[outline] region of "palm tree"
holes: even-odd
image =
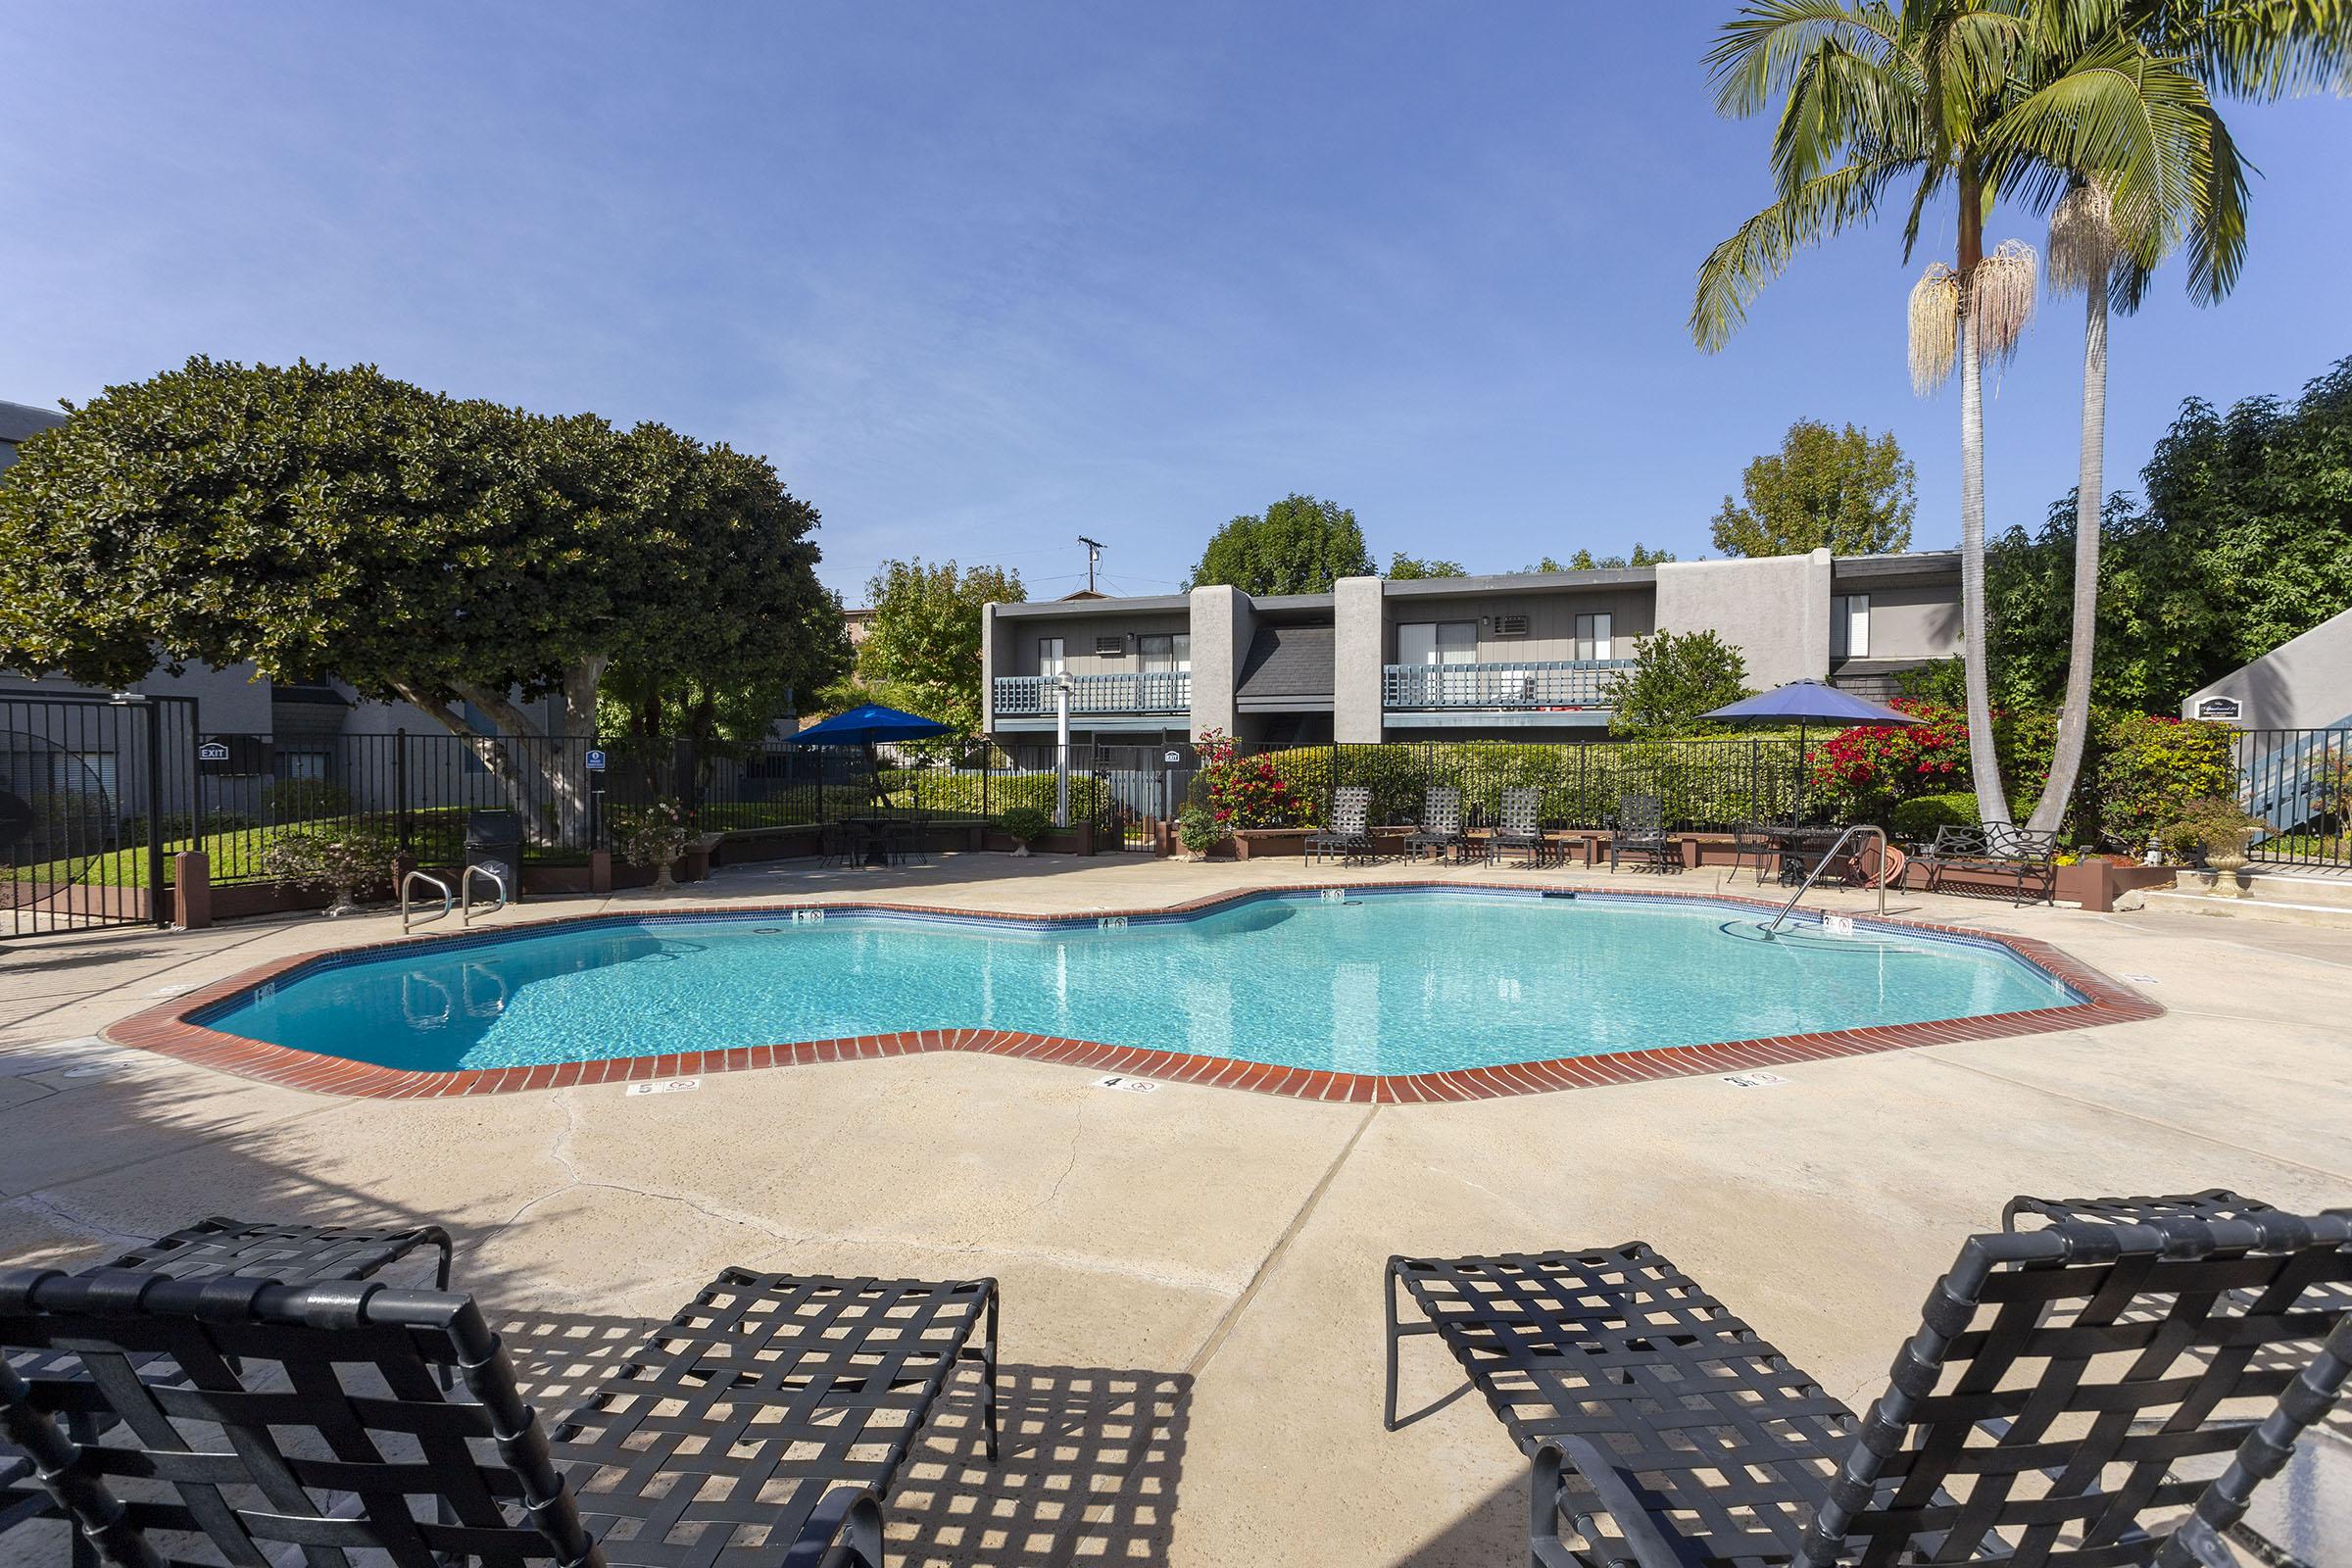
[[[2048,203],[2080,170],[2102,170],[2139,211],[2177,213],[2199,186],[2196,150],[2206,145],[2195,116],[2204,99],[2194,80],[2135,39],[2068,13],[2084,30],[2080,39],[2058,30],[2034,0],[1909,0],[1900,15],[1881,0],[1751,0],[1725,27],[1709,56],[1722,113],[1744,118],[1782,100],[1771,157],[1779,198],[1715,248],[1702,265],[1689,326],[1701,349],[1718,350],[1743,320],[1748,302],[1803,249],[1876,217],[1883,199],[1903,184],[1911,187],[1903,254],[1910,259],[1929,201],[1949,191],[1958,211],[1955,260],[1933,264],[1911,295],[1911,360],[1916,385],[1932,391],[1957,367],[1961,378],[1963,629],[1972,768],[1982,816],[2005,821],[2009,814],[1991,733],[1984,597],[1983,368],[2014,352],[2034,302],[2034,253],[2016,240],[1985,249],[1984,223],[2005,192]],[[2072,0],[2084,7],[2140,0]]]
[[[2078,171],[2052,213],[2048,248],[2052,290],[2084,293],[2086,316],[2070,657],[2048,780],[2028,825],[2036,832],[2059,828],[2077,781],[2087,735],[2095,650],[2103,488],[2103,448],[2110,312],[2133,312],[2144,295],[2152,259],[2173,248],[2172,215],[2138,209],[2129,215],[2153,228],[2128,247],[2119,236],[2115,188],[2101,171]],[[2183,6],[2153,0],[2054,0],[2045,14],[2045,46],[2060,49],[2110,36],[2131,34],[2183,68],[2209,91],[2260,99],[2312,90],[2352,90],[2352,13],[2335,0],[2286,0],[2286,4]],[[2228,294],[2243,262],[2246,174],[2227,126],[2209,104],[2204,111],[2203,188],[2189,220],[2191,295],[2201,303],[2215,303]]]

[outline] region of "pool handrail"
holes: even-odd
[[[471,891],[473,880],[477,875],[487,878],[492,885],[496,901],[486,912],[495,913],[503,910],[509,902],[506,883],[502,873],[491,866],[479,863],[470,863],[466,867],[461,880],[460,909],[462,925],[469,926],[474,906]]]
[[[1880,872],[1876,880],[1878,895],[1878,912],[1883,916],[1886,911],[1886,864],[1890,848],[1886,830],[1873,824],[1852,824],[1840,833],[1830,849],[1806,876],[1802,884],[1763,929],[1766,936],[1774,934],[1788,915],[1837,858],[1847,842],[1856,832],[1876,835],[1880,848]]]
[[[445,917],[452,911],[453,894],[445,881],[422,870],[411,869],[402,876],[399,887],[399,905],[403,933],[409,932],[414,926],[432,922]],[[418,880],[428,884],[440,894],[441,907],[437,913],[413,920],[411,912],[411,885]]]

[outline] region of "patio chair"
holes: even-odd
[[[559,1568],[882,1567],[881,1500],[956,1365],[978,1362],[988,1453],[994,1459],[997,1289],[990,1279],[948,1283],[805,1278],[726,1269],[638,1349],[586,1405],[547,1431],[521,1396],[505,1350],[468,1296],[345,1284],[279,1286],[252,1278],[173,1279],[122,1270],[82,1276],[17,1267],[0,1271],[0,1348],[35,1348],[74,1358],[89,1375],[72,1386],[0,1374],[0,1417],[82,1533],[122,1568],[164,1568],[167,1533],[203,1534],[228,1562],[256,1566],[299,1552],[315,1568],[336,1568],[355,1549],[404,1568],[547,1563]],[[72,1436],[55,1418],[61,1387],[83,1407],[103,1406],[136,1435],[127,1444],[97,1446]]]
[[[1416,1334],[1439,1335],[1531,1463],[1530,1548],[1538,1568],[1605,1564],[1659,1568],[1978,1562],[2057,1568],[2230,1561],[2207,1553],[2352,1373],[2352,1324],[2340,1324],[2317,1353],[2265,1357],[2264,1348],[2303,1347],[2328,1328],[2294,1303],[2307,1283],[2352,1278],[2352,1220],[2270,1213],[2150,1226],[2064,1223],[2039,1231],[1971,1237],[1929,1298],[1919,1331],[1899,1348],[1887,1388],[1861,1419],[1645,1243],[1581,1252],[1389,1261],[1387,1423],[1396,1430],[1398,1341]],[[2236,1452],[2211,1488],[2174,1472],[2180,1460]],[[1399,1324],[1398,1290],[1412,1298],[1426,1321]],[[2244,1309],[2227,1292],[2251,1288],[2259,1304]]]
[[[1647,860],[1654,870],[1682,869],[1680,845],[1666,831],[1662,799],[1651,795],[1628,795],[1620,798],[1618,810],[1610,820],[1609,861],[1612,873],[1617,869],[1621,856],[1631,855]]]
[[[905,864],[914,859],[928,865],[927,844],[930,824],[928,814],[911,812],[904,815],[892,815],[883,826],[883,840],[887,856],[894,863]]]
[[[129,1270],[170,1279],[206,1280],[234,1276],[288,1285],[349,1283],[366,1280],[421,1249],[436,1251],[435,1289],[448,1288],[454,1251],[448,1232],[436,1226],[384,1229],[290,1224],[213,1216],[145,1243],[83,1273]],[[62,1517],[55,1499],[35,1483],[33,1459],[0,1445],[0,1534],[34,1519]],[[63,1351],[31,1350],[22,1354],[0,1354],[1,1376],[72,1382],[83,1369]],[[111,1417],[82,1403],[61,1403],[75,1441],[92,1442],[113,1425]],[[96,1562],[91,1543],[75,1532],[71,1560],[79,1568]]]
[[[1369,832],[1368,817],[1371,791],[1367,787],[1346,786],[1333,790],[1330,818],[1326,828],[1307,834],[1304,849],[1310,862],[1335,853],[1344,859],[1372,858],[1377,854]]]
[[[1419,826],[1405,838],[1404,848],[1408,855],[1434,850],[1442,861],[1449,852],[1460,852],[1470,843],[1464,831],[1461,791],[1453,787],[1428,788]]]
[[[1777,878],[1781,872],[1782,842],[1767,824],[1746,822],[1735,825],[1734,834],[1734,859],[1731,875],[1735,880],[1741,867],[1753,859],[1756,883],[1760,886],[1771,876]]]
[[[828,865],[853,863],[861,852],[860,839],[854,825],[846,820],[837,818],[821,823],[819,831],[819,864]]]
[[[1541,793],[1532,787],[1502,790],[1496,822],[1487,838],[1487,857],[1492,859],[1508,851],[1520,851],[1522,866],[1543,867],[1547,846],[1539,820]]]

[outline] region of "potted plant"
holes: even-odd
[[[2235,802],[2216,797],[2200,797],[2187,802],[2180,818],[2162,830],[2161,836],[2169,852],[2183,861],[2200,855],[2203,866],[2211,875],[2210,892],[2219,897],[2240,897],[2238,874],[2247,863],[2247,851],[2254,838],[2268,827],[2263,820],[2246,812]]]
[[[1035,806],[1017,806],[1004,810],[999,818],[1000,828],[1015,841],[1014,857],[1028,857],[1031,853],[1030,844],[1052,830],[1052,820],[1043,809]]]
[[[1179,812],[1177,838],[1183,859],[1199,859],[1206,858],[1224,835],[1210,810],[1202,805],[1188,805]]]
[[[392,862],[393,848],[378,835],[355,828],[281,829],[264,847],[261,865],[265,875],[289,886],[330,894],[330,904],[322,912],[331,918],[357,911],[356,891],[385,880]]]
[[[622,858],[631,864],[652,865],[656,869],[655,893],[663,893],[673,890],[672,865],[685,851],[693,836],[680,807],[672,801],[659,801],[648,807],[615,813],[612,836]]]

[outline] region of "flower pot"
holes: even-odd
[[[674,891],[676,885],[672,876],[672,860],[663,860],[658,864],[652,891],[657,894],[662,894]]]
[[[2212,896],[2226,898],[2238,898],[2244,895],[2239,879],[2239,873],[2249,861],[2243,853],[2209,852],[2205,858],[2206,866],[2213,874],[2209,891]]]
[[[1015,858],[1028,858],[1031,854],[1029,842],[1025,840],[1015,840],[1013,849],[1010,853]]]
[[[362,911],[352,889],[346,888],[337,888],[333,892],[329,906],[321,911],[325,917],[336,918]]]

